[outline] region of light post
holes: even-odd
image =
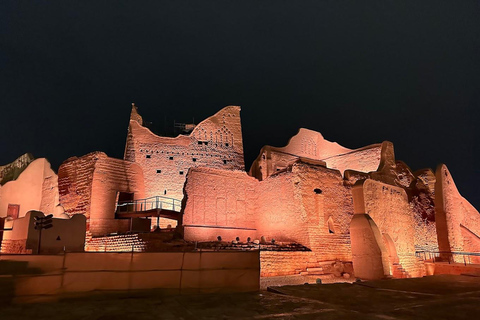
[[[39,231],[39,236],[38,243],[37,254],[40,254],[41,244],[42,230],[51,228],[53,226],[52,222],[53,214],[50,214],[44,217],[35,216],[34,219],[34,228]]]

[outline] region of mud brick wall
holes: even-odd
[[[466,199],[461,196],[446,165],[439,165],[436,171],[435,198],[435,204],[437,227],[438,242],[440,251],[471,252],[476,252],[480,251],[480,214]],[[456,262],[463,262],[461,256],[455,256]]]
[[[318,267],[317,261],[314,253],[310,251],[288,251],[284,252],[278,251],[260,251],[260,263],[261,277],[267,277],[289,275],[298,274],[307,270],[307,268],[314,267]]]
[[[141,199],[145,197],[145,192],[142,169],[135,163],[108,157],[104,152],[95,152],[79,158],[70,158],[59,167],[59,179],[60,201],[68,215],[81,214],[85,215],[87,219],[87,230],[96,236],[117,232],[127,232],[129,227],[129,220],[115,219],[115,211],[118,194],[121,192],[132,193],[134,199]]]
[[[183,188],[188,170],[195,167],[205,167],[244,170],[243,145],[240,117],[240,107],[234,106],[227,106],[212,116],[199,123],[189,135],[180,135],[174,138],[157,136],[147,128],[142,126],[143,122],[137,112],[136,107],[132,107],[132,112],[125,154],[125,160],[131,161],[140,165],[143,171],[147,197],[161,195],[179,200],[183,199]]]

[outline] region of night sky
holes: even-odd
[[[479,178],[480,138],[480,1],[325,1],[321,0],[219,1],[1,1],[0,6],[0,165],[7,164],[25,152],[49,159],[55,171],[65,159],[98,150],[122,159],[132,101],[137,104],[141,114],[157,133],[171,133],[174,122],[199,122],[227,105],[240,105],[247,170],[263,145],[284,146],[300,127],[319,131],[328,139],[349,148],[356,148],[388,140],[394,143],[397,159],[405,161],[413,170],[447,164],[460,191],[475,207],[480,208]]]

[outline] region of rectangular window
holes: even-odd
[[[146,158],[151,158],[151,156],[152,155],[148,154],[147,153]]]
[[[226,164],[227,164],[227,160],[223,160],[223,163]]]
[[[158,169],[156,171],[157,174],[161,173],[161,171],[162,170]]]
[[[192,158],[192,161],[195,162],[196,162],[197,159],[196,158]]]
[[[180,171],[179,174],[182,175],[185,173],[182,171]]]
[[[16,204],[8,204],[7,215],[7,217],[10,217],[14,219],[17,219],[19,215],[19,209],[20,205]]]
[[[173,160],[174,158],[173,157],[169,157],[169,160]]]

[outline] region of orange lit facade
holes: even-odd
[[[393,144],[387,141],[358,149],[350,149],[324,139],[320,133],[303,128],[283,147],[264,146],[247,173],[244,162],[240,107],[228,106],[191,128],[190,132],[173,137],[158,136],[145,127],[136,106],[132,105],[124,159],[114,159],[101,152],[70,158],[61,165],[57,176],[45,162],[34,161],[14,180],[8,181],[0,187],[0,215],[7,222],[15,218],[7,216],[17,203],[21,203],[17,219],[30,210],[43,210],[65,218],[81,214],[85,216],[87,234],[86,249],[116,251],[131,247],[140,252],[149,246],[149,238],[143,235],[152,231],[173,230],[189,243],[234,243],[236,247],[250,249],[260,245],[270,249],[261,252],[262,277],[293,275],[331,267],[334,273],[352,275],[367,279],[389,277],[418,277],[426,274],[424,260],[415,252],[480,252],[480,214],[460,195],[446,166],[440,165],[436,171],[426,169],[412,172],[406,164],[395,159]],[[35,194],[35,204],[29,204],[30,194]],[[34,181],[27,189],[22,184]]]

